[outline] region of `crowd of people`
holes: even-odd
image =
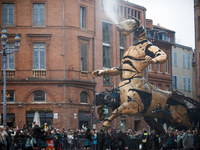
[[[101,130],[99,131],[95,130],[91,130],[84,125],[80,130],[61,129],[49,126],[48,128],[46,123],[42,126],[38,126],[37,123],[33,122],[33,128],[27,128],[25,124],[22,128],[16,127],[10,128],[6,126],[0,126],[0,150],[32,150],[36,149],[39,150],[44,149],[67,150],[77,149],[96,150],[105,150],[109,149],[113,150],[136,149],[145,149],[147,150],[152,149],[157,150],[164,149],[168,150],[177,149],[185,149],[196,150],[200,149],[200,133],[198,129],[185,131],[184,130],[180,131],[172,129],[167,131],[168,136],[158,134],[154,131],[150,131],[144,130],[134,131],[130,130],[123,132],[114,128],[106,131]],[[127,139],[123,139],[121,135],[126,135],[128,138],[130,145],[127,145]],[[50,148],[47,141],[52,141],[52,147]]]

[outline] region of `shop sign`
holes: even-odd
[[[34,111],[32,112],[39,111],[52,111],[54,109],[50,108],[26,108],[26,111]]]
[[[57,119],[58,119],[58,113],[54,113],[54,118]]]

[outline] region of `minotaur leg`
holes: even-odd
[[[129,96],[128,98],[128,102],[125,102],[119,107],[113,111],[111,116],[107,119],[109,120],[104,121],[103,126],[108,128],[109,126],[110,128],[110,123],[113,119],[122,114],[132,114],[130,115],[136,114],[140,112],[140,109],[138,109],[142,106],[139,106],[143,104],[139,103],[141,101],[139,100],[132,100]]]

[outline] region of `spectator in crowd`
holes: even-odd
[[[194,138],[192,133],[189,129],[187,132],[188,136],[188,149],[192,149],[193,150],[194,149],[194,145],[193,141],[194,143]]]
[[[93,145],[93,150],[97,150],[97,136],[96,132],[93,131],[92,137]]]
[[[5,130],[8,136],[6,137],[7,145],[7,149],[10,150],[10,149],[12,142],[12,138],[11,133],[8,126],[5,126]]]
[[[71,150],[72,148],[73,141],[74,137],[71,131],[67,133],[69,134],[67,136],[68,142],[68,149]]]
[[[152,133],[153,139],[153,149],[155,150],[159,150],[159,133],[158,135],[156,131],[153,131],[153,135]]]
[[[0,143],[1,148],[0,146],[1,150],[6,150],[7,148],[7,144],[6,139],[8,136],[7,132],[4,130],[4,126],[0,126],[0,139],[1,145]]]
[[[53,145],[54,149],[55,147],[55,150],[60,150],[60,147],[62,138],[62,134],[61,134],[59,129],[56,129],[54,134],[53,135],[53,140],[54,138]]]
[[[188,149],[188,135],[186,131],[184,130],[183,129],[182,141],[183,147],[184,149]]]
[[[85,136],[84,149],[87,150],[85,149],[89,150],[91,146],[92,139],[92,135],[89,128],[88,128],[86,132],[85,131]]]
[[[182,132],[180,130],[177,134],[177,142],[176,140],[177,144],[177,148],[178,150],[182,149]]]
[[[45,128],[43,127],[39,127],[39,125],[35,122],[33,122],[34,127],[32,129],[33,136],[36,140],[37,146],[37,150],[41,150],[42,146],[41,138],[45,131],[41,129]]]
[[[142,138],[142,149],[144,150],[148,150],[148,144],[149,136],[146,129],[144,129],[144,131],[141,138]]]

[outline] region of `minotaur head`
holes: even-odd
[[[128,35],[133,32],[134,32],[134,38],[137,39],[144,36],[145,34],[146,36],[146,31],[143,26],[141,26],[140,20],[131,16],[132,19],[130,20],[125,20],[119,23],[116,28],[118,28],[116,29],[124,35]]]

